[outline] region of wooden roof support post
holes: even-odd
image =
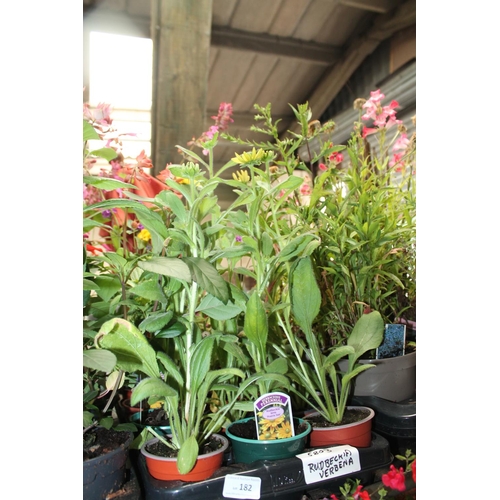
[[[192,137],[201,135],[205,122],[206,105],[212,14],[212,0],[152,0],[151,23],[151,34],[153,42],[153,87],[152,110],[152,158],[155,174],[164,169],[167,163],[179,163],[181,158],[175,145],[185,146]]]

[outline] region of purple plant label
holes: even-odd
[[[259,440],[273,440],[282,439],[295,436],[290,397],[286,394],[278,392],[264,394],[254,402],[254,408],[256,427],[257,433]]]

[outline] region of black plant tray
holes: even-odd
[[[348,477],[359,478],[363,485],[371,484],[376,470],[388,466],[393,458],[390,452],[388,441],[380,435],[372,432],[372,442],[370,447],[364,448],[358,448],[361,470],[357,472],[307,485],[305,481],[302,461],[297,457],[272,461],[258,461],[252,464],[233,463],[229,465],[224,465],[210,478],[206,480],[192,483],[187,483],[180,481],[163,481],[153,478],[147,470],[145,459],[140,453],[133,455],[134,465],[136,466],[144,500],[152,500],[163,499],[167,500],[186,499],[221,500],[223,496],[224,481],[227,474],[235,474],[261,478],[260,499],[273,499],[299,500],[311,490],[328,488],[332,493],[338,492],[338,488],[343,485]]]

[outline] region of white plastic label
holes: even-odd
[[[223,497],[228,498],[256,500],[260,499],[261,482],[261,478],[257,477],[246,476],[235,474],[227,474],[224,480],[223,493]]]
[[[296,456],[303,462],[303,468],[306,484],[310,484],[346,475],[361,470],[358,448],[347,445],[341,445],[329,448],[317,448]]]

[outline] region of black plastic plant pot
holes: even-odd
[[[334,494],[347,478],[359,478],[363,484],[370,484],[373,480],[376,470],[387,466],[391,463],[393,458],[390,452],[388,440],[373,432],[371,447],[357,449],[359,453],[359,463],[362,469],[351,473],[331,473],[322,479],[314,482],[306,482],[306,476],[303,459],[296,457],[270,461],[264,460],[257,461],[251,464],[233,463],[229,465],[224,465],[210,478],[201,482],[188,483],[180,481],[161,481],[155,479],[148,473],[144,457],[135,455],[134,460],[144,496],[144,500],[166,499],[164,500],[203,498],[203,500],[219,500],[223,498],[246,498],[242,496],[227,496],[228,481],[244,484],[250,479],[254,481],[259,477],[259,496],[248,496],[248,498],[299,500],[310,491],[320,488],[330,490]],[[305,449],[304,453],[320,453],[321,448]]]
[[[122,486],[126,479],[126,466],[129,455],[129,447],[133,439],[133,434],[131,433],[126,442],[115,449],[103,455],[87,460],[83,461],[83,500],[104,500],[112,493],[118,491]]]

